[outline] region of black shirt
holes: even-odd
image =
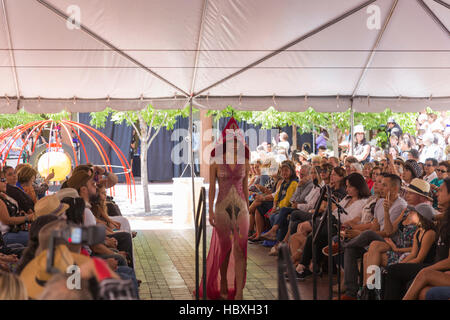
[[[18,203],[19,207],[19,211],[22,210],[27,213],[29,213],[28,212],[30,208],[33,212],[34,210],[34,203],[30,196],[24,192],[24,191],[17,187],[9,184],[7,184],[6,190],[6,194],[12,198]]]

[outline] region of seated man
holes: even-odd
[[[132,242],[130,233],[124,232],[119,232],[112,235],[105,240],[105,244],[97,244],[90,247],[93,254],[104,258],[112,257],[116,259],[120,265],[127,265],[127,258],[129,258],[131,268],[133,264],[132,251]],[[67,186],[76,190],[81,198],[85,201],[84,220],[84,226],[96,225],[96,220],[91,210],[90,198],[96,196],[97,191],[93,176],[89,176],[85,171],[79,171],[71,175],[73,176],[67,181]],[[116,246],[119,250],[118,255],[106,245],[112,242],[117,242]],[[114,247],[116,245],[110,244]]]
[[[384,174],[383,179],[383,185],[382,196],[384,197],[377,201],[374,212],[375,219],[371,230],[365,231],[344,245],[344,282],[346,289],[346,293],[340,297],[344,300],[355,300],[359,288],[358,283],[358,271],[357,260],[362,257],[370,243],[375,240],[384,241],[384,237],[390,236],[385,230],[385,225],[389,225],[396,220],[407,206],[406,201],[398,196],[400,191],[401,183],[401,179],[397,175],[389,174]]]

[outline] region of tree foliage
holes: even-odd
[[[117,124],[125,123],[130,126],[136,126],[139,122],[139,114],[144,119],[145,123],[153,128],[165,127],[168,130],[172,130],[179,116],[185,117],[189,116],[189,107],[182,109],[157,110],[150,105],[146,108],[139,111],[115,111],[110,108],[106,108],[104,111],[90,113],[91,121],[90,119],[90,124],[98,128],[104,128],[109,117],[111,114],[111,121]],[[193,112],[198,111],[194,109]]]
[[[70,119],[70,113],[66,111],[63,111],[59,113],[51,114],[38,114],[28,113],[22,109],[14,114],[0,114],[0,127],[4,129],[13,128],[23,124],[29,123],[35,121],[39,121],[51,119],[55,121],[66,119]]]
[[[215,120],[225,117],[229,117],[233,116],[239,121],[243,120],[256,125],[261,125],[261,129],[267,129],[295,125],[300,133],[312,132],[314,130],[317,134],[320,128],[325,128],[327,131],[339,129],[341,132],[350,131],[351,125],[351,112],[349,108],[346,111],[329,113],[325,112],[316,112],[314,109],[310,108],[303,112],[278,112],[275,108],[271,107],[264,111],[238,111],[229,106],[227,108],[217,111],[209,111],[208,115],[213,116]],[[367,132],[373,129],[376,136],[377,144],[381,146],[387,139],[386,135],[381,125],[386,125],[389,117],[394,117],[397,123],[402,127],[403,131],[414,135],[416,130],[415,125],[418,113],[395,113],[388,109],[380,113],[368,113],[354,112],[354,125],[362,124]],[[427,112],[433,112],[428,107]]]

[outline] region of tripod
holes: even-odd
[[[335,199],[332,198],[332,194],[330,186],[326,185],[321,190],[319,200],[317,201],[315,211],[312,220],[312,252],[313,274],[313,299],[317,301],[317,275],[316,270],[318,269],[317,262],[317,257],[316,253],[318,238],[326,222],[327,225],[328,247],[328,266],[329,288],[329,298],[331,301],[333,294],[332,290],[333,284],[332,274],[333,270],[332,247],[332,233],[333,227],[332,202],[337,206],[338,210],[337,228],[340,230],[340,213],[348,214],[347,213],[344,208],[337,203]],[[320,218],[318,226],[315,218],[319,218],[320,214],[320,207],[323,200],[327,200],[327,208]],[[340,255],[338,255],[338,296],[340,299],[340,272],[341,266]],[[340,247],[341,247],[339,234],[338,237],[338,249],[340,253]]]

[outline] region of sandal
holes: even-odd
[[[264,240],[275,241],[276,239],[276,234],[275,236],[269,235],[267,233],[262,235],[261,236],[260,238]]]

